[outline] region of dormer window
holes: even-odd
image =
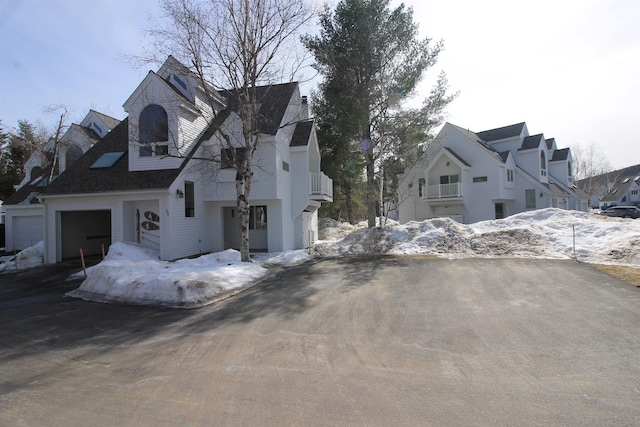
[[[186,83],[176,75],[174,73],[173,75],[173,79],[185,92],[188,89]]]
[[[168,154],[168,117],[166,112],[163,107],[155,104],[151,104],[144,108],[140,116],[139,123],[139,136],[140,150],[139,152],[141,157],[146,157],[154,155],[159,156]]]

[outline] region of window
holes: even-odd
[[[508,169],[507,172],[507,181],[509,182],[513,182],[514,180],[514,170],[510,169]]]
[[[457,175],[443,175],[445,176],[440,176],[440,183],[441,185],[458,183],[459,181],[459,176]]]
[[[38,177],[43,173],[43,169],[41,168],[42,167],[37,166],[33,167],[30,173],[30,180],[32,181]]]
[[[153,153],[152,148],[151,146],[145,145],[141,145],[139,148],[139,153],[140,157],[145,157],[152,156]]]
[[[167,155],[168,153],[168,123],[168,117],[166,112],[163,107],[155,104],[151,104],[144,108],[139,119],[139,141],[141,145],[139,153],[140,157],[148,157],[154,155]],[[160,142],[165,144],[152,144]]]
[[[486,182],[488,181],[488,177],[486,176],[483,176],[479,177],[473,177],[473,182],[475,183]]]
[[[185,213],[185,217],[195,217],[195,207],[194,186],[194,182],[185,181],[184,185]]]
[[[169,154],[168,151],[168,145],[164,144],[165,145],[156,145],[155,148],[154,152],[156,156],[165,156]]]
[[[90,166],[91,169],[110,168],[124,155],[124,152],[106,152],[99,158]]]
[[[420,197],[424,197],[425,196],[424,189],[426,182],[424,178],[419,178],[418,185],[419,183],[419,195]]]
[[[250,206],[249,229],[251,230],[258,230],[267,228],[267,206]]]
[[[166,111],[160,106],[155,104],[151,104],[142,111],[139,121],[139,138],[141,143],[160,142],[168,141],[168,119]]]
[[[546,176],[546,157],[544,151],[541,151],[540,154],[540,160],[541,174],[542,176]]]
[[[83,151],[82,150],[79,146],[75,145],[71,145],[71,146],[67,148],[67,150],[65,154],[66,165],[67,169],[70,166],[78,159],[83,155]]]
[[[226,169],[232,168],[240,164],[246,153],[246,148],[242,147],[238,148],[235,148],[235,150],[231,148],[223,148],[221,151],[221,168]]]
[[[528,209],[535,209],[536,207],[536,190],[532,189],[529,189],[525,190],[525,208]]]
[[[631,195],[638,195],[638,190],[631,190]]]
[[[173,78],[176,83],[186,91],[187,90],[187,86],[185,82],[177,76],[178,75],[173,74]]]
[[[97,130],[99,134],[102,134],[103,132],[102,128],[96,123],[94,122],[92,122],[92,126]]]
[[[571,162],[568,162],[568,176],[571,177],[572,175],[572,166]]]
[[[282,164],[282,168],[283,170],[288,172],[289,170],[289,164],[287,162],[283,161]]]

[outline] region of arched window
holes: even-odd
[[[572,175],[572,165],[570,161],[568,163],[568,176],[571,177]]]
[[[42,174],[43,170],[41,167],[37,166],[36,166],[32,168],[30,174],[30,181],[32,181],[38,177]]]
[[[141,143],[162,142],[168,141],[168,119],[167,114],[163,107],[155,104],[151,104],[144,108],[140,116],[139,123],[139,139]]]
[[[67,148],[65,155],[66,166],[67,168],[72,165],[75,161],[83,155],[83,151],[82,150],[79,146],[75,145],[71,145],[71,146]]]
[[[541,172],[543,176],[546,176],[546,157],[544,151],[541,151],[540,154],[540,162]]]

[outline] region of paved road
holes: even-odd
[[[253,289],[216,305],[194,310],[174,310],[89,303],[60,296],[78,284],[53,280],[66,272],[48,273],[49,283],[36,286],[38,273],[0,275],[0,426],[67,426],[354,425],[640,425],[640,290],[572,261],[387,258],[346,258],[312,263],[287,270]]]

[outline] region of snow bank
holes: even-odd
[[[210,303],[224,296],[238,292],[266,275],[268,270],[256,264],[240,262],[240,252],[233,250],[229,250],[192,259],[181,260],[174,262],[159,261],[159,253],[134,244],[119,242],[112,245],[105,260],[91,269],[81,286],[67,295],[93,301],[145,304],[173,307],[196,307]]]
[[[15,257],[13,255],[9,256],[0,257],[0,271],[16,270],[16,262],[17,264],[17,269],[22,269],[34,267],[44,264],[44,242],[40,241],[36,245],[26,248],[18,253],[17,253]]]
[[[375,255],[379,254],[400,255],[429,254],[448,258],[481,257],[541,258],[566,259],[575,257],[584,262],[625,265],[640,268],[640,220],[610,218],[591,213],[551,209],[542,209],[515,215],[504,219],[464,225],[447,218],[439,218],[400,225],[396,222],[389,222],[387,227],[368,229],[363,222],[356,226],[325,219],[319,222],[319,236],[324,240],[316,241],[311,254],[306,250],[254,255],[254,263],[241,263],[239,252],[232,250],[174,262],[160,261],[158,252],[133,244],[120,242],[112,244],[105,261],[90,269],[88,277],[77,290],[68,295],[96,301],[160,305],[172,307],[195,307],[207,304],[236,293],[250,286],[266,276],[269,268],[276,266],[291,266],[316,257],[332,257],[357,254]],[[573,245],[575,228],[575,254]]]
[[[351,254],[388,254],[392,255],[425,254],[444,256],[448,258],[479,257],[505,257],[562,259],[576,257],[583,262],[626,265],[640,268],[640,221],[605,217],[591,213],[549,208],[519,214],[500,220],[486,221],[468,225],[458,223],[448,218],[440,218],[373,229],[359,228],[343,224],[336,228],[334,223],[331,232],[322,231],[321,236],[326,236],[325,240],[316,242],[314,250],[318,256],[330,257]],[[575,255],[573,248],[573,234],[575,228]]]

